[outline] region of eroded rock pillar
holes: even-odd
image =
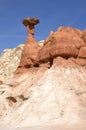
[[[25,69],[27,69],[38,65],[38,59],[39,61],[38,54],[39,49],[40,51],[40,46],[38,45],[34,36],[35,25],[39,23],[39,20],[36,18],[25,18],[24,20],[23,18],[23,23],[27,30],[28,34],[25,45],[23,49],[21,58],[20,63],[16,71],[17,72],[21,72]]]
[[[39,23],[39,20],[36,18],[26,18],[23,20],[23,24],[24,24],[26,28],[28,33],[28,37],[27,37],[26,41],[27,45],[29,43],[35,43],[36,41],[35,36],[34,38],[35,29],[35,25]]]

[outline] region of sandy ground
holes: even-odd
[[[65,124],[54,126],[34,126],[30,127],[18,128],[0,128],[0,130],[86,130],[86,124],[81,124],[83,123],[79,124],[74,124],[76,125],[72,124],[74,125],[69,125]]]

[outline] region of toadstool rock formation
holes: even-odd
[[[33,66],[36,66],[38,63],[38,52],[41,47],[39,46],[41,45],[38,45],[35,38],[34,37],[34,26],[38,24],[39,23],[39,19],[35,18],[25,18],[24,20],[23,18],[23,23],[25,26],[27,30],[28,34],[25,45],[23,49],[21,58],[20,63],[16,71],[16,73],[23,72],[24,70]]]
[[[35,27],[33,27],[39,23],[39,19],[35,18],[25,18],[24,20],[23,18],[23,23],[26,28],[27,28],[28,36],[26,42],[27,44],[31,42],[32,43],[36,43],[36,38],[35,40],[34,35],[35,29],[34,31]]]

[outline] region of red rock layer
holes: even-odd
[[[59,59],[60,60],[62,61],[64,57],[65,61],[66,60],[72,57],[75,60],[71,60],[76,62],[73,62],[79,65],[84,65],[82,66],[86,65],[86,45],[85,38],[86,34],[85,31],[81,32],[80,30],[74,28],[68,27],[60,27],[55,33],[53,32],[50,33],[49,37],[45,40],[44,45],[44,46],[39,52],[39,60],[42,64],[42,62],[47,62],[52,60],[50,59],[53,59],[57,57],[57,58],[58,59],[58,57],[62,57],[63,58]],[[59,64],[59,61],[57,60],[58,62]],[[62,64],[62,62],[60,63]],[[69,60],[68,61],[69,63]]]
[[[26,43],[23,50],[20,64],[17,70],[21,69],[22,68],[26,69],[28,68],[35,67],[44,66],[49,68],[52,64],[62,65],[64,66],[68,66],[68,64],[71,64],[71,66],[75,64],[75,65],[86,66],[86,30],[82,31],[82,32],[78,29],[73,28],[69,27],[59,27],[57,31],[55,32],[51,32],[48,38],[45,40],[44,45],[43,47],[40,47],[37,43],[32,34],[27,38]],[[30,30],[29,31],[30,33]]]

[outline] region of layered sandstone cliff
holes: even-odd
[[[26,27],[28,32],[28,37],[27,37],[25,45],[9,51],[4,52],[0,59],[1,64],[0,65],[2,71],[0,79],[0,127],[20,127],[38,125],[53,125],[62,124],[69,125],[73,126],[74,124],[78,125],[81,123],[84,125],[86,121],[86,30],[82,31],[78,29],[73,28],[69,27],[59,27],[56,32],[51,32],[48,38],[44,40],[42,46],[39,46],[37,42],[34,37],[34,25],[39,22],[37,19],[30,18],[28,19],[24,19],[23,23]],[[6,75],[4,75],[7,74],[7,78]]]

